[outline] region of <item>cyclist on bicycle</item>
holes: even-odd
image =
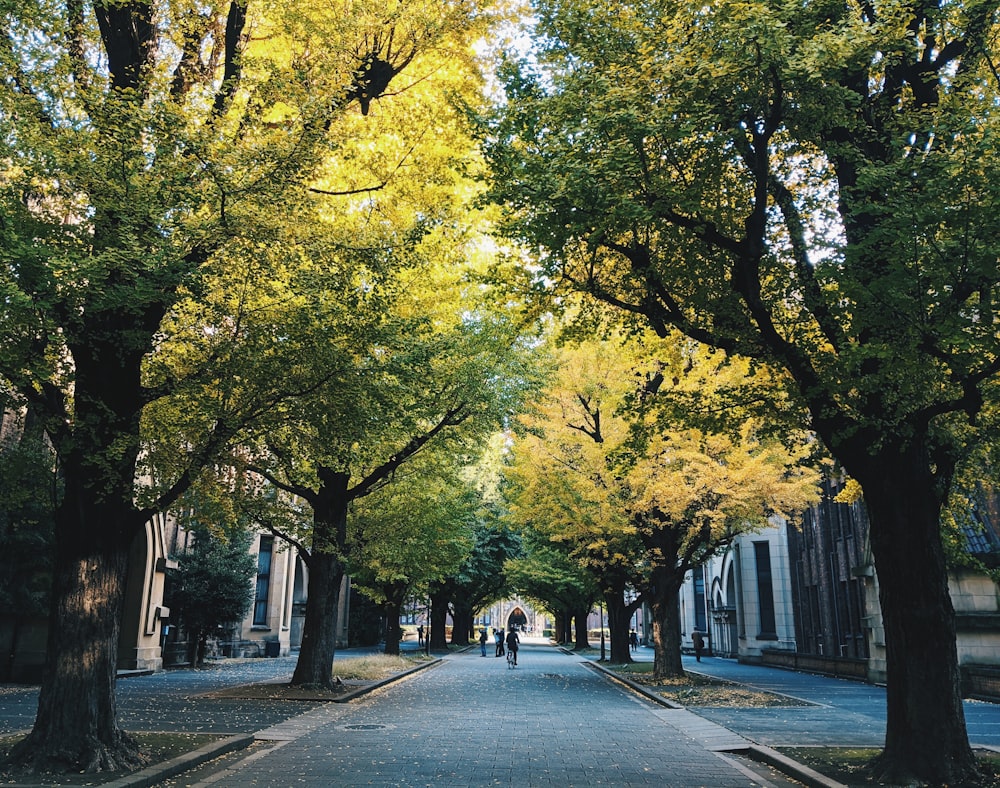
[[[517,656],[519,644],[519,637],[516,629],[512,627],[509,631],[506,637],[506,643],[508,651],[513,655],[513,665],[517,666]]]

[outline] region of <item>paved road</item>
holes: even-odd
[[[577,659],[547,646],[524,644],[518,669],[508,671],[504,660],[480,656],[477,649],[448,657],[444,663],[348,705],[327,704],[263,732],[257,737],[272,742],[271,750],[254,752],[214,774],[202,777],[194,785],[232,788],[255,785],[354,786],[516,786],[709,786],[713,788],[776,784],[757,778],[729,756],[718,755],[690,735],[684,723],[695,715],[659,707],[622,690]],[[695,728],[717,730],[717,726],[696,719]]]
[[[827,745],[880,747],[884,742],[886,715],[885,688],[860,682],[768,667],[742,664],[734,660],[704,657],[700,663],[686,654],[682,659],[685,670],[727,679],[768,691],[789,695],[806,701],[814,705],[767,708],[708,708],[696,710],[699,715],[717,723],[757,743],[769,746]],[[1000,704],[966,700],[964,706],[970,743],[1000,748]],[[652,649],[639,648],[635,657],[639,661],[652,660]]]

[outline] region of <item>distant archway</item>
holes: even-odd
[[[512,610],[507,619],[507,630],[515,629],[523,631],[528,623],[528,620],[526,614],[519,605]]]

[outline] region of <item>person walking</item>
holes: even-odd
[[[700,631],[696,630],[692,634],[692,642],[697,662],[701,662],[701,658],[704,648],[704,639],[703,635]]]
[[[481,649],[481,656],[486,658],[486,645],[488,638],[486,627],[482,627],[480,631],[479,641]]]
[[[500,657],[504,656],[504,630],[502,629],[494,629],[494,632],[496,647],[495,657]]]
[[[630,647],[632,651],[636,651],[639,643],[638,640],[638,636],[635,630],[630,630],[629,637],[629,641]]]
[[[506,639],[507,648],[512,656],[513,665],[517,667],[517,659],[519,644],[519,637],[516,629],[512,628],[507,634]]]
[[[423,625],[418,625],[417,629],[418,639],[418,647],[424,646],[424,629]]]

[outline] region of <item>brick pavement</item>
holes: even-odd
[[[481,658],[477,649],[448,657],[443,664],[347,705],[327,704],[258,733],[269,748],[230,762],[209,776],[202,769],[194,785],[224,788],[239,786],[475,786],[492,785],[523,786],[679,786],[683,788],[767,785],[730,757],[720,757],[686,732],[687,725],[672,713],[622,690],[575,658],[547,647],[525,644],[518,669],[508,671],[502,659]],[[699,718],[698,727],[707,734],[721,732],[714,724]]]

